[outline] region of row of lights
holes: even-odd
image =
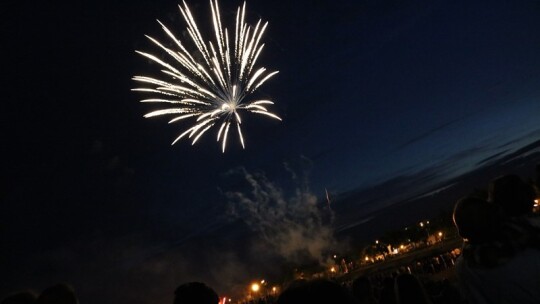
[[[443,236],[443,232],[441,231],[440,230],[437,234],[439,238],[442,238]],[[405,245],[401,244],[399,247],[399,249],[403,250],[405,247]],[[398,250],[397,248],[394,248],[393,253],[396,254],[397,254]],[[375,240],[375,244],[379,245],[378,244],[380,243],[379,240]],[[365,258],[365,261],[369,261],[369,257],[367,255]],[[420,222],[420,226],[423,227],[424,225],[424,223],[422,222]],[[426,221],[426,224],[429,224],[429,221]],[[410,242],[410,239],[409,240]]]

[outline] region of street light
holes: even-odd
[[[424,222],[420,222],[419,225],[421,228],[425,228],[423,227],[425,226],[427,238],[426,241],[426,243],[429,238],[429,226],[428,226],[430,222],[428,221],[426,221],[425,225]]]
[[[260,289],[260,285],[257,283],[253,283],[251,286],[251,290],[254,292],[258,292]]]

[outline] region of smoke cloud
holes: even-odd
[[[325,253],[336,250],[337,243],[332,228],[332,213],[325,203],[321,203],[315,195],[309,190],[307,178],[300,178],[286,164],[285,168],[291,173],[294,186],[292,191],[286,191],[278,185],[268,180],[264,173],[250,173],[243,169],[238,170],[247,183],[248,191],[240,192],[227,192],[225,196],[229,199],[231,215],[245,222],[251,230],[257,234],[259,242],[254,245],[256,252],[260,254],[276,255],[291,263],[303,263],[317,261],[321,264],[325,264]]]

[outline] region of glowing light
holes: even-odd
[[[330,271],[333,273],[337,272],[336,271],[335,267],[331,267]]]
[[[265,284],[265,280],[263,280],[265,279],[261,280],[260,284],[261,282],[261,284]]]
[[[337,257],[337,255],[333,255],[333,258],[336,259]]]
[[[424,227],[424,223],[422,222],[419,223],[420,227]]]
[[[400,245],[400,249],[404,249],[406,247],[404,245]]]
[[[374,242],[377,244],[379,244],[379,241],[377,240]]]
[[[144,76],[134,76],[133,80],[143,84],[143,87],[133,89],[133,91],[156,94],[160,97],[140,100],[146,103],[158,103],[166,105],[165,109],[156,110],[145,115],[146,118],[165,115],[172,115],[171,123],[187,119],[194,119],[194,125],[188,128],[175,139],[172,144],[185,137],[192,139],[192,145],[196,143],[201,136],[216,125],[220,125],[216,141],[222,141],[222,150],[225,151],[230,124],[236,125],[240,144],[245,148],[241,127],[240,111],[258,114],[281,120],[277,115],[268,111],[267,106],[274,103],[269,100],[256,100],[248,101],[247,97],[278,72],[269,72],[263,67],[255,67],[258,58],[264,47],[261,39],[268,24],[259,19],[254,28],[244,22],[246,6],[238,7],[234,34],[230,35],[228,29],[223,27],[217,0],[210,0],[215,38],[207,44],[201,33],[189,8],[185,2],[179,9],[187,25],[187,29],[194,52],[190,52],[184,43],[177,37],[162,23],[158,21],[171,43],[162,43],[151,36],[146,37],[168,55],[173,63],[168,63],[157,56],[141,51],[136,52],[160,66],[165,80]]]
[[[257,283],[253,283],[251,286],[251,290],[254,292],[258,292],[260,289],[260,285]]]
[[[274,294],[277,290],[277,287],[273,286],[275,287],[272,287],[272,291]]]
[[[442,232],[438,232],[438,236],[441,237],[443,236],[443,233]]]
[[[534,202],[534,207],[538,207],[539,205],[540,200],[539,199],[535,199]]]
[[[367,255],[365,258],[365,261],[369,261],[369,257]]]

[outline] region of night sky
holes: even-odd
[[[263,39],[266,45],[258,64],[281,72],[262,87],[256,95],[274,100],[273,110],[283,118],[282,122],[246,113],[243,129],[247,147],[243,151],[236,136],[231,136],[225,155],[210,132],[194,146],[185,141],[170,145],[190,122],[168,125],[165,118],[144,119],[143,115],[160,107],[137,102],[147,96],[130,90],[138,85],[130,79],[135,75],[156,75],[160,68],[134,52],[140,50],[162,55],[143,35],[148,34],[166,42],[157,18],[180,36],[185,27],[175,1],[90,1],[85,4],[74,2],[54,5],[41,1],[5,1],[0,3],[2,50],[2,153],[0,221],[0,297],[21,288],[41,289],[61,281],[73,283],[83,303],[171,303],[174,288],[181,282],[203,279],[223,294],[240,290],[249,279],[273,275],[264,266],[270,260],[289,261],[288,248],[274,248],[276,240],[260,237],[272,230],[272,221],[282,221],[276,227],[286,229],[291,222],[303,223],[306,210],[321,213],[314,231],[324,233],[369,219],[371,213],[439,188],[540,140],[540,1],[415,1],[374,0],[352,1],[285,1],[251,0],[247,2],[247,21],[254,24],[260,17],[270,23]],[[253,212],[248,205],[258,203],[249,180],[253,177],[266,192],[295,202],[296,189],[307,195],[309,207],[297,209],[295,215],[276,216],[268,205],[273,216]],[[335,199],[352,193],[367,193],[386,186],[365,205],[360,197],[341,209],[336,199],[330,225],[325,209],[325,187]],[[208,1],[188,1],[203,32],[211,29]],[[239,1],[221,0],[222,21],[231,28]],[[339,246],[329,232],[321,246]]]

